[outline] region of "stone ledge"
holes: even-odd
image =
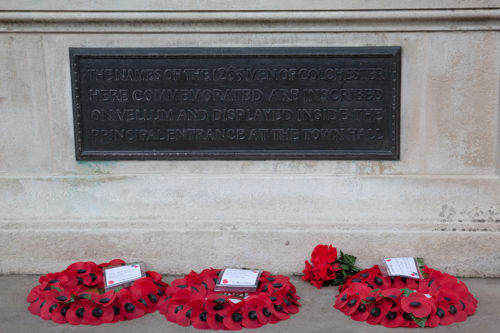
[[[0,32],[17,33],[23,32],[52,33],[161,33],[165,32],[178,33],[196,32],[200,33],[279,32],[297,33],[302,32],[401,32],[430,31],[500,31],[500,9],[468,9],[448,10],[441,10],[347,11],[328,11],[224,12],[92,12],[85,11],[79,12],[0,12]]]
[[[50,10],[55,11],[150,11],[156,12],[161,11],[258,11],[281,10],[285,8],[289,10],[376,10],[407,9],[480,8],[500,8],[497,0],[421,0],[417,1],[411,0],[331,0],[276,0],[272,1],[264,0],[247,1],[243,0],[234,0],[230,1],[224,0],[186,0],[182,1],[170,0],[149,0],[145,1],[123,0],[90,0],[82,1],[52,0],[17,0],[2,4],[2,10],[46,11]]]

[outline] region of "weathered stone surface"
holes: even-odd
[[[464,276],[499,276],[500,180],[500,131],[499,100],[500,14],[495,1],[428,1],[332,2],[321,11],[306,12],[320,5],[291,0],[282,11],[251,12],[258,4],[269,10],[270,2],[246,2],[239,14],[236,0],[226,10],[213,0],[214,12],[205,12],[192,1],[179,3],[168,10],[187,8],[187,12],[138,12],[158,9],[159,2],[122,2],[121,13],[113,2],[100,3],[104,12],[88,11],[83,2],[69,11],[65,2],[57,1],[43,7],[40,2],[26,1],[3,4],[0,14],[0,108],[3,121],[0,125],[0,273],[43,273],[78,260],[104,261],[115,257],[154,263],[157,270],[168,273],[184,273],[209,266],[256,266],[282,273],[298,273],[316,243],[329,243],[359,257],[362,266],[370,266],[384,255],[423,255],[431,266]],[[402,46],[401,123],[401,161],[150,161],[76,162],[75,157],[69,54],[69,47],[201,47]]]

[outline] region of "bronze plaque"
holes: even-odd
[[[401,47],[357,47],[353,48],[208,48],[106,49],[70,48],[74,115],[76,158],[82,160],[231,159],[328,159],[399,160],[400,90]]]

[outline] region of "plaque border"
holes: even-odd
[[[400,160],[400,154],[401,52],[401,46],[363,47],[307,47],[262,47],[248,48],[244,47],[226,48],[69,48],[73,103],[74,127],[76,160],[228,160]],[[252,151],[245,150],[217,151],[177,151],[173,152],[148,150],[134,151],[85,151],[83,139],[83,126],[80,96],[80,88],[79,65],[81,59],[92,58],[118,59],[122,58],[133,59],[188,59],[248,58],[316,58],[353,57],[368,58],[373,57],[382,58],[386,57],[391,59],[391,118],[392,146],[390,150],[308,150],[274,150]]]

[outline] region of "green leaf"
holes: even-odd
[[[374,289],[369,293],[373,292],[376,292],[380,290],[380,288],[376,288],[378,289]]]
[[[91,300],[91,295],[89,294],[84,295],[79,296],[80,298],[84,298],[90,300]]]
[[[56,291],[62,292],[63,290],[57,287],[53,286],[49,287],[52,289],[58,290]]]
[[[415,317],[413,314],[411,315],[413,319],[421,328],[425,328],[425,324],[427,320],[429,317],[429,316],[421,318]]]
[[[122,288],[123,290],[123,287],[119,287],[113,290],[115,291],[113,292],[118,293]]]
[[[399,290],[403,293],[404,297],[408,297],[411,293],[415,292],[415,291],[408,288],[402,288]]]

